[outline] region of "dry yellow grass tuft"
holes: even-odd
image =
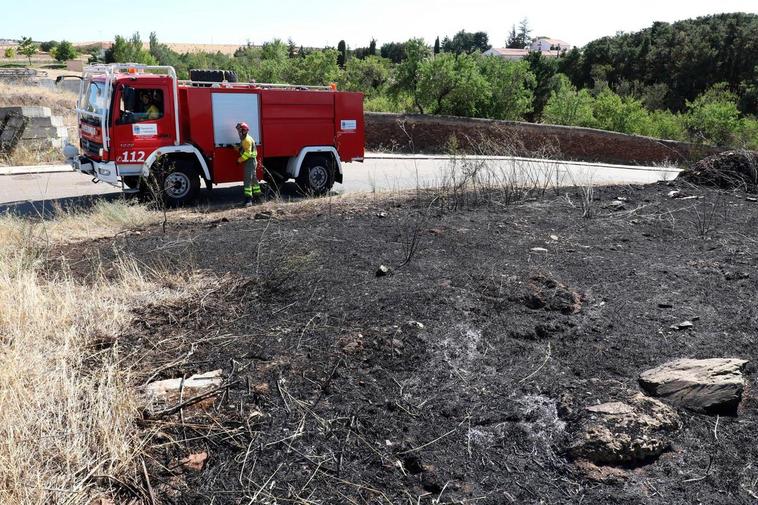
[[[159,271],[146,271],[128,258],[118,263],[118,275],[100,279],[85,285],[66,273],[42,272],[51,241],[111,233],[151,220],[150,213],[137,207],[120,204],[100,204],[90,212],[64,216],[52,222],[34,223],[7,215],[0,219],[0,382],[0,441],[0,504],[90,503],[98,494],[94,478],[104,476],[123,477],[135,471],[139,446],[134,427],[138,406],[136,394],[129,386],[128,371],[123,368],[117,337],[130,318],[130,308],[144,302],[183,296],[182,287],[167,289]]]

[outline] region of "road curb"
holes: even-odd
[[[52,173],[73,172],[71,165],[36,165],[34,166],[0,167],[0,176],[24,175],[31,174],[43,174]]]

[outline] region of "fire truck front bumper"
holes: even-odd
[[[102,162],[93,160],[85,156],[79,156],[68,160],[74,171],[89,175],[98,181],[102,181],[115,186],[120,186],[117,168],[115,162]]]

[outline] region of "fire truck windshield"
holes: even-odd
[[[107,100],[105,87],[105,83],[96,81],[90,81],[87,86],[81,101],[81,109],[84,111],[96,114],[100,116],[105,116],[107,109]]]

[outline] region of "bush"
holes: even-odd
[[[16,49],[13,47],[9,47],[5,49],[4,54],[5,58],[10,59],[14,59],[16,56]]]
[[[738,133],[740,147],[753,150],[758,150],[758,118],[746,118],[742,120]]]
[[[664,139],[682,141],[688,140],[684,117],[680,114],[674,113],[664,110],[657,110],[650,113],[653,129],[650,135],[657,138]]]
[[[481,75],[477,60],[478,56],[463,54],[442,53],[433,58],[426,59],[420,63],[418,70],[418,81],[415,100],[425,111],[434,114],[440,114],[473,117],[482,116],[491,99],[491,90],[489,82]]]
[[[486,117],[507,120],[523,120],[526,114],[532,111],[534,99],[534,89],[537,83],[535,76],[527,62],[521,61],[515,62],[493,57],[483,57],[479,59],[481,73],[490,85],[490,98],[483,112]]]
[[[651,135],[654,130],[649,114],[640,101],[632,98],[622,98],[607,87],[595,98],[593,106],[593,113],[596,123],[596,128],[630,134]]]
[[[68,61],[74,59],[78,56],[78,53],[70,42],[63,40],[55,49],[55,54],[54,56],[57,61],[62,62]]]
[[[547,123],[562,125],[591,127],[595,126],[595,119],[593,113],[594,100],[590,93],[585,89],[579,91],[574,87],[566,76],[562,74],[558,74],[557,91],[552,92],[550,97],[543,111],[543,121]]]
[[[351,91],[358,91],[362,92],[367,96],[376,96],[384,92],[390,77],[390,60],[375,56],[368,56],[363,59],[352,58],[347,61],[345,68],[341,75],[339,82],[340,88]]]
[[[56,40],[51,40],[46,42],[42,42],[40,45],[40,50],[44,52],[49,52],[58,46],[59,44]]]
[[[695,141],[715,144],[719,146],[725,146],[733,144],[736,139],[737,132],[741,127],[740,114],[737,105],[737,96],[728,90],[726,83],[721,83],[714,86],[691,102],[687,101],[688,114],[686,124],[691,136]]]

